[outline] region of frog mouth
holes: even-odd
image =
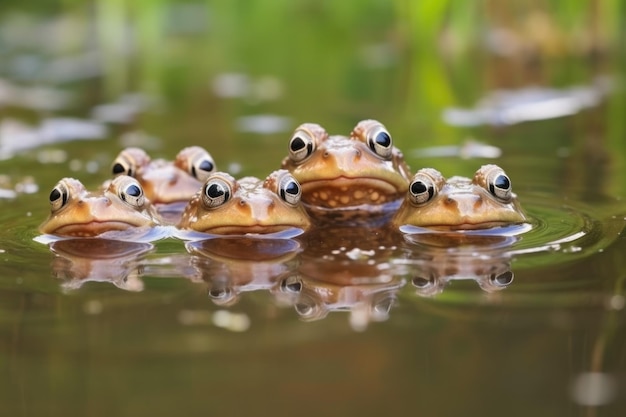
[[[397,185],[389,181],[377,178],[340,176],[330,179],[317,180],[301,182],[302,192],[302,200],[306,203],[312,205],[330,208],[336,208],[348,206],[371,205],[383,204],[401,198],[406,190],[399,189]]]
[[[66,236],[79,237],[93,237],[109,231],[119,231],[126,230],[133,227],[137,227],[137,225],[127,222],[115,220],[117,221],[92,221],[81,223],[77,223],[61,226],[50,233]]]
[[[204,233],[224,235],[234,235],[257,234],[268,234],[286,231],[292,229],[304,229],[301,225],[283,224],[262,224],[243,225],[223,225],[217,226],[204,230]]]

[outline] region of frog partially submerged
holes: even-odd
[[[137,179],[144,189],[147,198],[155,205],[183,202],[185,205],[199,189],[210,174],[216,171],[216,166],[212,157],[205,149],[198,146],[191,146],[181,150],[173,161],[169,161],[162,159],[151,159],[147,153],[140,148],[130,147],[121,151],[112,164],[111,171],[114,176],[123,175],[128,175]]]
[[[446,180],[440,172],[431,168],[420,169],[414,176],[404,201],[392,220],[392,224],[397,227],[405,225],[451,230],[480,229],[526,222],[527,219],[517,200],[517,196],[512,191],[511,181],[504,171],[496,165],[490,164],[483,166],[477,171],[472,179],[458,176],[452,177]]]
[[[282,167],[288,169],[300,183],[302,187],[302,200],[309,211],[314,212],[352,211],[356,213],[374,213],[387,212],[396,208],[408,189],[410,178],[409,168],[404,161],[402,153],[394,147],[391,135],[380,122],[373,120],[363,120],[356,125],[349,137],[336,135],[330,137],[321,125],[310,123],[301,124],[295,131],[289,142],[289,155],[282,161]]]
[[[126,230],[132,228],[154,226],[160,224],[160,219],[155,209],[145,197],[143,189],[137,180],[128,176],[120,176],[113,179],[106,188],[95,192],[88,192],[80,181],[72,178],[65,178],[59,181],[49,195],[51,210],[48,218],[39,228],[41,233],[61,236],[76,237],[91,237],[99,235],[105,232]]]
[[[227,173],[218,172],[209,176],[200,190],[191,200],[185,209],[178,227],[204,233],[225,235],[262,234],[276,233],[291,229],[307,230],[310,226],[310,220],[300,201],[301,189],[297,180],[285,170],[278,170],[271,173],[264,181],[254,177],[247,177],[237,180]]]

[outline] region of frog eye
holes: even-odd
[[[490,193],[496,197],[502,200],[510,200],[512,192],[512,187],[511,182],[509,178],[502,170],[499,169],[491,172],[487,179],[487,186]]]
[[[227,300],[231,298],[232,298],[232,293],[233,293],[231,289],[227,287],[215,287],[209,289],[208,292],[209,297],[215,300]]]
[[[119,188],[119,197],[124,201],[130,205],[134,207],[140,208],[144,205],[145,201],[144,193],[142,187],[137,181],[133,180],[128,182]]]
[[[489,280],[494,286],[499,287],[505,287],[511,284],[514,278],[513,271],[508,270],[499,274],[495,274],[495,273],[490,275]]]
[[[291,205],[296,205],[300,201],[301,195],[301,187],[297,180],[293,176],[289,175],[286,175],[280,180],[278,192],[281,198],[286,202]]]
[[[292,161],[297,162],[302,162],[312,154],[315,149],[315,144],[312,138],[306,131],[302,130],[296,130],[289,143],[289,155]]]
[[[49,196],[49,200],[51,205],[51,209],[54,213],[59,210],[66,205],[69,198],[69,191],[66,185],[60,182],[53,188]]]
[[[436,189],[434,184],[431,178],[425,175],[417,174],[412,181],[409,186],[409,197],[412,202],[417,205],[422,205],[426,203],[432,199],[436,193]]]
[[[301,292],[303,286],[299,276],[290,276],[285,279],[281,280],[280,284],[280,288],[283,292],[296,294]]]
[[[393,150],[393,142],[391,136],[387,130],[381,125],[377,125],[376,127],[370,130],[367,134],[367,144],[372,151],[378,156],[384,159],[388,159],[391,158]]]
[[[189,166],[190,174],[195,178],[201,181],[207,180],[208,175],[214,172],[216,167],[214,162],[211,156],[206,151],[202,151],[195,155],[191,160]]]
[[[214,208],[224,204],[231,198],[232,191],[230,185],[221,179],[215,178],[207,181],[203,189],[202,194],[203,201],[206,207],[210,208]]]
[[[433,276],[416,276],[411,281],[414,286],[420,290],[424,290],[428,289],[432,287],[436,284],[435,280]]]
[[[132,177],[135,175],[136,171],[134,164],[127,158],[123,155],[119,155],[115,160],[112,165],[112,174],[115,176],[123,175],[127,175]]]

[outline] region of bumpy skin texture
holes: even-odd
[[[264,181],[254,177],[247,177],[237,180],[227,173],[217,172],[208,177],[203,187],[191,200],[185,209],[178,225],[179,228],[214,234],[244,234],[251,233],[262,234],[278,232],[292,228],[308,229],[311,223],[308,215],[300,203],[300,185],[285,169],[272,172]]]
[[[216,171],[216,166],[210,154],[203,148],[196,146],[183,148],[172,162],[161,159],[152,160],[144,150],[134,147],[126,148],[117,156],[112,165],[112,174],[117,175],[128,175],[136,178],[141,184],[149,200],[154,204],[166,204],[178,202],[187,202],[201,187],[205,179],[212,173]]]
[[[119,176],[112,180],[105,189],[94,192],[87,191],[81,182],[72,178],[65,178],[59,181],[50,194],[51,211],[49,217],[39,228],[42,233],[62,236],[85,237],[96,236],[104,232],[124,230],[136,227],[159,225],[160,220],[156,211],[145,197],[140,185],[136,179],[126,176]]]
[[[332,210],[348,209],[376,211],[376,207],[401,199],[407,191],[410,178],[409,168],[404,161],[402,153],[394,147],[390,134],[380,122],[373,120],[365,120],[358,123],[349,136],[331,136],[319,125],[311,123],[302,124],[295,131],[289,144],[289,155],[282,161],[282,167],[289,170],[302,185],[302,200],[308,208],[316,208]]]
[[[414,176],[404,201],[392,220],[392,224],[397,227],[408,224],[423,227],[432,227],[446,229],[477,229],[526,222],[526,217],[512,190],[511,183],[508,177],[500,167],[492,164],[482,166],[475,174],[473,179],[455,176],[446,180],[437,170],[430,168],[419,170]]]

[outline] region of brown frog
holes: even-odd
[[[394,147],[391,135],[380,122],[373,120],[363,120],[356,125],[349,137],[341,136],[330,136],[320,125],[309,123],[300,125],[295,131],[289,143],[289,155],[282,161],[282,167],[288,169],[302,185],[302,200],[308,209],[322,211],[342,209],[371,212],[384,211],[390,203],[398,203],[407,191],[410,179],[409,169],[403,159],[402,153]]]
[[[128,175],[136,178],[141,184],[144,189],[146,196],[155,205],[182,202],[187,203],[192,196],[198,191],[207,177],[216,170],[216,166],[210,154],[204,149],[198,146],[191,146],[181,150],[173,161],[169,161],[162,159],[156,159],[152,160],[144,150],[134,147],[130,147],[123,150],[114,161],[111,168],[113,175]]]
[[[90,237],[111,231],[120,231],[143,226],[149,227],[159,224],[160,220],[156,211],[145,197],[142,187],[136,179],[128,176],[120,176],[113,179],[106,188],[93,193],[86,190],[81,182],[72,178],[65,178],[59,181],[49,195],[51,210],[49,217],[39,228],[41,233],[63,236],[84,237]]]
[[[276,170],[264,180],[253,177],[247,177],[237,180],[227,173],[218,172],[209,176],[201,189],[191,200],[185,209],[177,227],[212,234],[262,234],[273,233],[295,228],[306,230],[310,227],[310,219],[300,202],[301,188],[297,180],[286,170]]]
[[[512,191],[511,181],[504,171],[495,164],[481,166],[472,179],[463,177],[455,176],[446,180],[440,172],[431,168],[420,169],[414,176],[404,201],[392,220],[392,224],[397,227],[405,225],[453,230],[462,229],[480,229],[526,222],[526,217],[519,204],[516,196]]]

